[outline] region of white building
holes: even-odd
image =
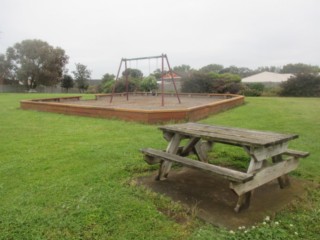
[[[293,74],[282,74],[271,72],[261,72],[263,73],[256,74],[242,79],[242,82],[245,83],[280,83],[286,81],[291,77],[295,77],[294,76]]]

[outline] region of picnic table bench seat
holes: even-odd
[[[288,149],[282,154],[295,157],[300,158],[305,158],[311,154],[308,152],[299,151],[297,150]]]
[[[219,166],[214,165],[207,163],[202,162],[173,154],[168,153],[163,151],[150,148],[142,149],[141,148],[141,152],[146,156],[145,161],[150,164],[160,163],[161,160],[175,162],[183,165],[189,167],[198,169],[209,172],[213,174],[222,176],[222,177],[231,181],[242,183],[246,182],[252,179],[254,175],[252,174],[242,172]]]

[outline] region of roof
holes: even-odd
[[[278,83],[283,82],[288,80],[289,78],[295,76],[292,74],[282,74],[271,72],[261,72],[263,73],[256,74],[242,79],[242,82],[247,83],[256,83],[271,82]]]
[[[177,74],[173,72],[171,73],[173,74],[167,73],[163,75],[163,79],[172,79],[172,77],[175,79],[182,79],[180,78],[182,77]]]

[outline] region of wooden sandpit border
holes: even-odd
[[[163,123],[170,121],[178,122],[185,121],[196,121],[208,117],[208,116],[243,104],[244,102],[244,97],[240,95],[228,94],[188,94],[182,93],[178,96],[191,97],[218,97],[222,100],[195,107],[174,109],[160,109],[154,110],[138,109],[134,109],[114,107],[108,107],[86,106],[68,103],[71,101],[80,101],[81,96],[60,97],[52,98],[38,99],[24,100],[20,101],[21,108],[25,110],[33,110],[57,113],[63,114],[112,119],[119,119],[127,121],[133,121],[146,123],[150,124]],[[110,97],[110,94],[95,94],[96,100],[103,98]],[[149,93],[130,93],[130,95],[138,95],[145,96]],[[171,96],[175,94],[167,93],[166,96]],[[127,93],[121,93],[117,96],[122,96]]]

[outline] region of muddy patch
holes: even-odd
[[[280,189],[277,181],[273,181],[258,188],[254,192],[251,198],[251,203],[250,208],[239,213],[235,213],[233,210],[237,200],[237,196],[233,191],[229,189],[229,183],[228,181],[200,171],[187,168],[180,169],[171,171],[168,179],[164,181],[155,181],[156,172],[149,176],[138,178],[138,184],[145,186],[156,192],[170,197],[175,201],[179,201],[186,207],[186,211],[194,213],[199,218],[216,226],[223,227],[230,229],[235,229],[241,226],[251,226],[262,222],[266,216],[273,216],[293,201],[299,199],[306,193],[306,189],[308,182],[295,179],[291,177],[291,185],[284,189]]]

